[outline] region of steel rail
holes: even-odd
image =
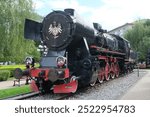
[[[21,94],[19,95],[6,98],[2,99],[5,100],[21,100],[25,99],[36,96],[40,94],[40,92],[31,92],[29,93]]]

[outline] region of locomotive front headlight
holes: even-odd
[[[66,59],[65,57],[61,56],[59,58],[58,56],[56,60],[57,62],[57,66],[59,67],[63,67],[65,65]]]

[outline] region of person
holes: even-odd
[[[26,57],[25,61],[26,67],[26,69],[33,68],[35,64],[35,61],[33,57]]]
[[[26,57],[25,61],[26,67],[26,69],[27,73],[30,68],[34,68],[35,62],[34,58],[32,57]],[[29,84],[29,80],[31,80],[31,77],[27,75],[26,80],[26,81],[25,85]]]

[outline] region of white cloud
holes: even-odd
[[[44,1],[38,0],[33,0],[33,6],[35,9],[39,9],[43,8],[45,4],[44,5]]]
[[[140,18],[150,18],[150,14],[147,12],[150,11],[149,2],[148,0],[102,0],[104,4],[103,6],[97,9],[95,9],[95,14],[93,11],[92,18],[92,19],[102,22],[103,26],[109,29],[112,29],[118,26],[128,22],[132,22]],[[98,12],[99,14],[99,15],[97,14]]]
[[[100,0],[102,4],[98,7],[95,8],[91,6],[95,6],[93,5],[89,6],[81,5],[79,1],[80,0],[34,0],[34,1],[36,4],[36,9],[42,9],[42,8],[46,9],[47,6],[50,9],[57,10],[61,10],[67,8],[73,8],[77,10],[79,15],[80,13],[82,17],[83,17],[89,21],[96,22],[100,23],[102,26],[103,27],[109,30],[115,28],[128,22],[132,22],[140,18],[150,18],[150,12],[149,14],[150,9],[149,4],[149,0]],[[93,4],[100,4],[98,3],[94,3],[94,1],[93,0]],[[46,15],[45,13],[44,15]],[[88,0],[87,1],[88,3]]]

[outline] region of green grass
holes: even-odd
[[[15,96],[21,94],[27,93],[31,92],[29,85],[25,85],[23,86],[17,87],[6,89],[4,89],[0,90],[0,99],[9,98],[7,97]]]

